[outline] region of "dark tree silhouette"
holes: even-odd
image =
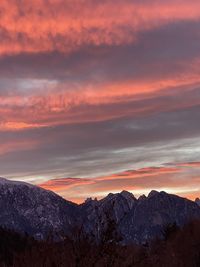
[[[83,235],[81,229],[74,229],[74,235],[76,231],[77,238],[65,237],[63,241],[57,242],[50,239],[45,241],[37,241],[27,235],[22,235],[6,229],[0,228],[0,267],[111,267],[169,267],[200,267],[200,221],[193,221],[181,229],[174,225],[167,225],[164,229],[165,239],[159,240],[155,240],[147,247],[135,245],[121,245],[118,241],[118,234],[116,235],[115,221],[111,220],[102,236],[102,242],[98,243],[90,242],[90,239]]]

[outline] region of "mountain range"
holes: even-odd
[[[37,239],[45,239],[51,236],[56,239],[60,239],[67,235],[72,238],[83,235],[88,237],[94,242],[109,242],[113,241],[128,244],[132,243],[143,244],[155,238],[162,238],[165,228],[171,225],[175,224],[180,228],[192,220],[200,219],[200,202],[198,198],[194,201],[164,192],[151,191],[148,196],[142,196],[136,199],[132,193],[125,191],[115,194],[111,193],[101,200],[93,199],[88,199],[83,203],[79,205],[66,200],[52,192],[30,184],[22,182],[8,180],[4,178],[0,178],[0,226],[33,236]]]

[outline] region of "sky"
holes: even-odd
[[[0,8],[0,173],[2,177],[29,182],[54,191],[67,199],[80,203],[87,197],[102,198],[110,192],[130,191],[136,196],[147,193],[153,189],[165,191],[193,199],[200,195],[200,33],[200,0],[194,0],[68,0],[1,0]]]

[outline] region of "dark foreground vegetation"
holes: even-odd
[[[104,238],[104,240],[99,246],[92,244],[85,238],[81,238],[77,235],[76,241],[73,241],[67,238],[62,242],[56,243],[50,240],[43,242],[39,242],[27,236],[22,236],[16,233],[4,229],[0,229],[0,267],[75,267],[105,267],[122,267],[124,266],[129,267],[133,266],[138,267],[170,267],[200,267],[200,221],[196,221],[189,224],[182,229],[177,228],[175,225],[166,226],[163,231],[164,235],[164,240],[154,240],[151,244],[147,244],[143,246],[132,245],[130,246],[122,246],[113,242],[109,241]]]

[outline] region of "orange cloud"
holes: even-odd
[[[2,0],[0,9],[1,13],[1,20],[0,18],[1,30],[0,34],[5,38],[1,38],[0,51],[0,55],[23,53],[25,52],[32,53],[55,51],[61,51],[68,53],[84,45],[115,45],[131,43],[136,41],[138,32],[151,29],[170,22],[178,20],[196,20],[200,18],[200,5],[199,1],[195,0],[191,2],[177,0],[164,2],[162,1],[145,2],[120,0],[116,2],[110,0],[101,2],[80,0],[69,1],[63,0],[54,0],[46,2],[45,0],[35,0],[18,2],[17,0],[8,1]]]
[[[22,130],[27,129],[44,127],[45,125],[35,123],[35,124],[23,122],[17,122],[7,121],[9,122],[1,123],[0,124],[0,128],[2,125],[2,130],[6,130],[4,131],[11,130],[11,131]]]
[[[147,193],[154,189],[161,191],[165,191],[192,199],[200,195],[200,189],[199,185],[200,179],[200,166],[198,162],[194,162],[189,164],[191,166],[190,173],[184,163],[177,164],[172,167],[151,167],[126,171],[108,176],[86,179],[88,178],[63,178],[50,180],[39,185],[44,188],[52,190],[72,201],[78,200],[78,203],[82,202],[88,197],[96,197],[101,198],[106,196],[110,192],[114,193],[123,190],[128,190],[137,196],[144,194],[149,194]]]
[[[79,178],[55,178],[57,179],[53,179],[41,184],[40,183],[40,188],[41,187],[48,190],[58,191],[62,191],[70,189],[72,187],[78,186],[81,185],[85,185],[94,183],[94,181],[89,179]]]

